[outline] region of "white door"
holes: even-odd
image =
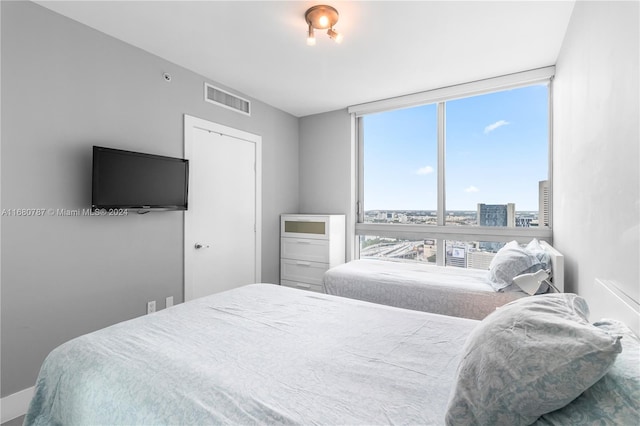
[[[260,152],[260,137],[192,117],[185,116],[185,156],[189,161],[189,190],[188,209],[185,214],[185,301],[244,285],[260,281],[260,184],[259,162]]]

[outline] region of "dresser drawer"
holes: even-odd
[[[329,239],[330,234],[331,220],[330,216],[296,215],[281,215],[281,237],[294,237],[312,239]]]
[[[329,263],[329,240],[320,240],[296,238],[281,238],[281,257],[289,259],[312,261],[313,262]]]
[[[319,285],[321,286],[324,273],[329,269],[329,265],[325,263],[286,259],[281,259],[281,280],[300,282]]]
[[[281,285],[290,287],[312,291],[320,293],[324,293],[322,285],[313,284],[296,282],[292,281],[285,280],[281,280]]]

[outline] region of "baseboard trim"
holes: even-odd
[[[0,423],[4,423],[26,414],[30,402],[34,393],[35,387],[31,387],[0,399]]]

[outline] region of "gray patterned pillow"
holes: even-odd
[[[522,247],[515,240],[508,243],[499,250],[491,261],[488,274],[489,282],[495,291],[508,291],[512,290],[512,286],[519,290],[519,288],[513,284],[513,278],[524,273],[531,273],[545,268],[535,254]]]
[[[549,425],[637,425],[640,418],[640,339],[624,324],[618,321],[610,319],[603,319],[592,324],[607,331],[611,334],[619,334],[623,336],[621,340],[623,350],[605,376],[584,392],[570,404],[558,410],[546,414],[539,418],[536,424]]]
[[[523,298],[503,306],[485,318],[472,332],[466,341],[457,374],[457,381],[450,398],[446,416],[446,425],[486,425],[490,424],[527,425],[535,421],[539,416],[565,406],[600,379],[608,370],[621,350],[620,337],[588,323],[588,307],[584,299],[574,294],[560,293]]]
[[[551,262],[551,258],[549,252],[542,246],[538,240],[534,238],[529,242],[525,248],[528,252],[536,256],[536,257],[540,262],[543,269],[549,269],[552,267]]]

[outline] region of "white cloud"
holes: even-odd
[[[476,187],[472,185],[465,189],[464,191],[468,193],[472,193],[479,192],[479,189]]]
[[[434,168],[430,166],[426,166],[417,170],[416,173],[419,175],[425,175],[430,174],[434,172]]]
[[[485,127],[484,132],[486,134],[487,134],[500,127],[510,124],[510,123],[505,120],[500,120],[496,122]]]

